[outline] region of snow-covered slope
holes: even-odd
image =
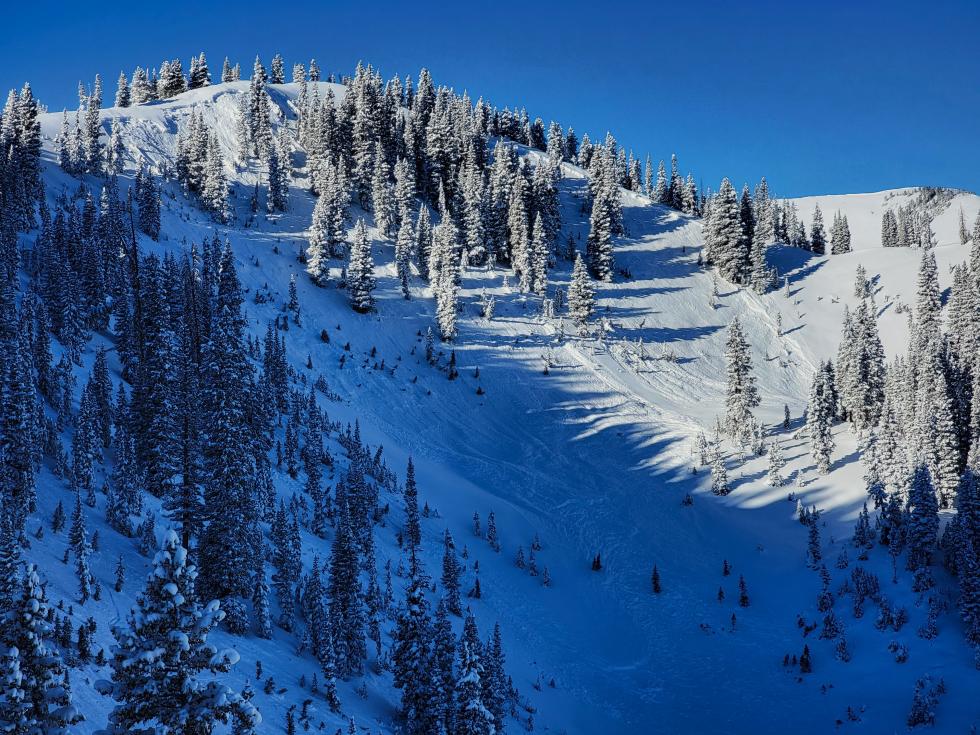
[[[886,210],[896,211],[900,207],[910,205],[921,192],[921,188],[887,190],[873,193],[814,196],[789,200],[796,205],[800,215],[810,225],[815,206],[819,205],[824,215],[825,222],[829,224],[837,211],[847,217],[852,237],[852,248],[856,250],[877,249],[881,243],[881,219]],[[959,213],[961,208],[968,228],[972,226],[980,210],[980,197],[970,192],[956,191],[931,222],[938,245],[959,244]]]
[[[351,311],[343,292],[313,287],[298,261],[313,203],[302,168],[294,172],[289,213],[242,226],[217,227],[172,185],[164,193],[163,243],[145,249],[185,248],[216,231],[231,240],[249,295],[268,284],[275,301],[247,305],[250,327],[257,336],[281,310],[290,276],[297,273],[304,325],[286,334],[290,362],[312,378],[321,372],[342,401],[324,403],[333,421],[360,421],[362,435],[398,470],[413,456],[422,499],[438,514],[423,520],[424,561],[431,574],[439,568],[445,527],[469,553],[465,590],[479,561],[483,599],[470,601],[484,635],[501,622],[510,675],[535,710],[536,730],[575,732],[828,733],[852,706],[866,732],[898,732],[904,725],[915,679],[927,672],[945,675],[949,690],[941,706],[945,731],[963,733],[978,722],[974,696],[980,681],[953,610],[943,617],[939,639],[924,642],[914,634],[926,614],[904,581],[887,594],[910,607],[912,621],[901,633],[878,633],[870,616],[847,620],[852,662],[835,661],[832,642],[802,637],[797,617],[817,623],[818,576],[804,568],[805,535],[786,493],[828,509],[824,556],[832,561],[845,546],[864,492],[853,439],[842,429],[831,475],[816,478],[807,446],[789,431],[773,430],[789,461],[787,469],[813,480],[803,488],[767,487],[763,460],[730,461],[734,492],[725,499],[708,495],[706,473],[691,474],[690,442],[723,411],[726,327],[738,315],[746,329],[763,400],[758,416],[774,427],[788,404],[797,429],[815,365],[835,354],[844,303],[853,303],[854,269],[862,262],[875,283],[883,336],[892,354],[904,345],[904,319],[893,306],[912,301],[919,252],[878,249],[881,207],[906,195],[890,193],[797,199],[801,216],[808,220],[815,200],[829,219],[836,210],[848,215],[856,253],[820,259],[790,248],[774,248],[770,256],[790,281],[790,291],[762,296],[721,283],[715,300],[712,275],[697,266],[702,223],[623,192],[626,237],[617,243],[616,259],[633,277],[599,287],[599,315],[611,327],[603,340],[577,336],[569,323],[541,316],[541,299],[519,294],[502,270],[464,272],[456,382],[425,362],[420,334],[432,324],[433,302],[423,282],[413,283],[413,300],[402,300],[388,241],[373,242],[379,284],[377,312],[362,316]],[[131,178],[138,163],[163,168],[173,160],[176,130],[198,108],[229,152],[234,150],[236,98],[248,86],[241,82],[191,91],[169,101],[103,113],[122,122]],[[318,668],[308,654],[296,654],[296,640],[278,631],[272,641],[221,636],[243,656],[230,679],[237,686],[252,678],[265,732],[280,732],[286,708],[310,695],[296,683]],[[345,712],[372,731],[391,732],[397,697],[389,674],[368,673],[363,698],[354,692],[359,680],[341,685]],[[101,497],[88,522],[103,532],[94,570],[107,590],[117,555],[125,556],[130,580],[140,580],[146,564],[132,543],[102,525]],[[964,194],[935,222],[942,283],[948,285],[947,266],[967,256],[956,237],[957,202],[972,224],[980,199]],[[585,241],[584,172],[566,164],[562,186],[564,235]],[[51,577],[53,600],[74,594],[73,576],[60,562],[64,542],[51,534],[30,551]],[[72,681],[88,717],[79,733],[101,728],[108,704],[90,685],[103,674],[91,666]],[[60,114],[44,119],[48,196],[78,187],[57,168],[52,140],[60,126]],[[544,544],[536,563],[549,569],[551,587],[512,564],[519,545],[526,551],[536,533]],[[128,610],[136,584],[76,613],[107,620]],[[258,172],[227,166],[241,223]],[[503,547],[497,554],[471,531],[473,513],[495,513]],[[72,495],[47,471],[40,480],[41,518]],[[392,497],[392,527],[378,555],[398,566],[399,500]],[[815,674],[803,678],[781,664],[785,654],[799,655],[805,642],[813,653]],[[287,692],[266,694],[251,674],[258,659]],[[272,87],[273,98],[288,123],[294,85]],[[886,647],[893,637],[910,646],[909,664],[895,664]],[[497,297],[493,320],[481,319],[476,302],[484,289]],[[329,553],[328,542],[305,536],[307,559]],[[314,704],[329,733],[344,725],[318,700]],[[277,472],[277,489],[286,498],[302,486]],[[737,583],[744,574],[752,605],[739,608]],[[655,563],[663,577],[663,594],[651,594],[650,574]],[[890,580],[886,554],[865,563]],[[569,266],[560,261],[551,280],[567,286]],[[603,572],[590,572],[591,558],[602,554]],[[835,587],[850,571],[834,569]],[[99,642],[108,646],[107,626],[101,626]],[[725,559],[734,573],[722,576]]]

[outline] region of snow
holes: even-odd
[[[945,677],[949,691],[937,706],[937,728],[960,733],[979,723],[975,700],[980,678],[953,610],[941,617],[939,638],[926,642],[914,634],[926,615],[905,582],[892,586],[888,556],[878,549],[864,566],[880,574],[890,600],[908,606],[912,620],[900,633],[875,631],[871,612],[858,621],[839,608],[854,658],[847,664],[834,660],[833,642],[801,637],[796,617],[818,623],[819,576],[805,568],[806,530],[796,522],[789,492],[826,510],[822,541],[835,588],[849,571],[832,568],[864,499],[854,437],[838,426],[831,474],[817,478],[806,441],[795,437],[815,365],[835,354],[844,305],[854,305],[854,270],[862,262],[873,280],[885,348],[894,356],[905,344],[905,318],[894,307],[913,302],[918,250],[879,250],[881,208],[913,196],[902,191],[796,199],[807,225],[818,201],[828,223],[838,209],[849,217],[855,253],[820,258],[790,248],[774,247],[769,257],[790,280],[790,298],[781,290],[763,297],[721,282],[718,304],[712,304],[712,276],[696,266],[702,223],[623,192],[626,236],[616,243],[616,262],[633,276],[597,286],[598,314],[613,327],[603,343],[578,336],[569,320],[543,319],[539,299],[516,293],[513,276],[471,268],[464,273],[456,354],[460,379],[425,364],[422,332],[434,324],[432,295],[416,280],[411,301],[402,299],[390,242],[374,241],[378,308],[368,316],[353,313],[342,290],[315,288],[296,260],[313,205],[300,171],[290,190],[290,211],[248,227],[217,227],[171,184],[165,187],[162,243],[144,249],[184,248],[216,231],[231,240],[249,296],[267,284],[277,299],[261,306],[246,300],[251,331],[260,336],[286,299],[290,275],[296,274],[304,325],[286,333],[289,362],[313,379],[322,373],[342,401],[324,403],[332,421],[360,421],[362,435],[400,475],[410,455],[415,463],[420,499],[439,515],[423,519],[423,558],[430,575],[439,573],[444,528],[469,552],[461,588],[470,589],[478,559],[483,598],[469,601],[484,636],[500,621],[509,675],[534,708],[537,730],[573,733],[698,732],[825,733],[853,706],[868,733],[903,730],[916,680],[925,672]],[[690,474],[690,450],[697,431],[710,431],[723,408],[726,326],[737,315],[745,328],[763,401],[757,414],[769,427],[781,423],[784,402],[794,418],[791,432],[774,431],[787,459],[784,477],[806,476],[806,488],[767,486],[765,457],[728,463],[732,495],[711,497],[706,469]],[[123,122],[130,178],[138,162],[159,168],[172,159],[178,128],[197,108],[229,152],[234,150],[236,99],[248,86],[243,81],[190,91],[172,100],[102,113]],[[297,683],[319,668],[278,628],[270,640],[213,633],[215,646],[234,648],[242,662],[224,678],[237,689],[250,680],[268,732],[278,731],[289,707],[309,696]],[[103,587],[103,599],[75,609],[76,624],[90,614],[105,622],[127,614],[149,566],[130,541],[103,525],[101,509],[84,508],[90,530],[100,529],[101,549],[89,560]],[[49,599],[74,597],[72,569],[59,563],[65,543],[46,522],[66,487],[47,472],[40,477],[38,521],[47,533],[29,552],[50,581]],[[366,698],[354,693],[359,680],[337,683],[346,716],[388,733],[398,697],[388,674],[365,676]],[[948,267],[967,257],[955,234],[960,203],[971,226],[980,198],[961,193],[935,223],[941,284],[949,284]],[[573,233],[584,244],[589,222],[580,210],[585,172],[566,164],[562,187],[564,238]],[[96,666],[72,676],[75,700],[88,719],[77,730],[89,734],[103,726],[109,702],[95,692]],[[53,140],[61,125],[61,113],[44,117],[46,179],[49,197],[78,186],[57,168]],[[536,563],[552,577],[550,588],[513,564],[518,546],[528,547],[536,533],[544,544]],[[380,528],[378,562],[398,564],[399,499],[382,498],[393,506],[392,528]],[[240,222],[259,172],[227,165]],[[497,554],[471,531],[474,510],[484,519],[493,510],[503,549]],[[811,648],[815,672],[801,679],[781,665],[784,653],[799,655],[805,642]],[[252,673],[258,660],[286,693],[265,694]],[[327,542],[304,534],[305,564],[328,554]],[[286,118],[298,87],[279,84],[271,94]],[[110,581],[119,554],[127,561],[127,587],[117,595]],[[314,705],[328,732],[347,725],[318,699]],[[493,321],[479,318],[478,301],[483,288],[497,299]],[[897,665],[886,648],[892,638],[909,646],[909,663]],[[302,485],[276,472],[277,490],[287,498]],[[752,606],[737,607],[738,575],[745,576]],[[560,261],[551,281],[567,288],[571,265]],[[664,592],[650,593],[652,565],[658,565]],[[96,645],[109,646],[108,625],[100,625]],[[596,552],[602,555],[603,572],[588,568]],[[87,375],[99,337],[85,354]],[[732,576],[722,577],[723,560],[732,564]],[[692,491],[694,505],[680,503]]]
[[[800,217],[804,220],[809,230],[815,205],[819,205],[824,216],[825,228],[829,228],[834,213],[838,212],[847,217],[852,237],[852,249],[857,250],[875,250],[880,248],[882,214],[888,209],[896,210],[914,201],[918,188],[888,190],[872,193],[802,197],[789,200],[796,204]],[[962,206],[967,227],[971,229],[980,209],[980,197],[972,193],[960,191],[954,196],[950,204],[931,223],[939,245],[959,245],[958,231],[959,211]]]

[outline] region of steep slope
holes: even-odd
[[[706,495],[705,473],[691,475],[689,453],[695,433],[709,430],[724,407],[724,343],[734,315],[745,325],[764,402],[758,415],[775,426],[788,403],[797,429],[814,366],[835,352],[844,303],[852,302],[853,272],[860,261],[877,283],[882,332],[892,353],[902,348],[904,320],[891,305],[912,300],[918,252],[879,253],[872,244],[885,194],[821,199],[821,209],[848,213],[858,252],[823,259],[778,247],[770,255],[790,281],[790,294],[757,295],[721,282],[716,300],[712,275],[697,267],[701,223],[624,191],[626,237],[616,244],[617,264],[633,276],[599,288],[600,316],[609,326],[602,341],[574,334],[570,324],[542,316],[540,299],[519,294],[502,270],[464,272],[460,336],[454,346],[461,379],[447,381],[444,353],[437,368],[425,363],[421,336],[432,323],[433,306],[424,282],[415,281],[412,300],[402,300],[388,241],[373,242],[379,285],[376,313],[356,315],[338,290],[314,288],[297,260],[313,208],[298,150],[289,212],[242,226],[215,227],[174,184],[166,187],[163,244],[140,243],[145,249],[182,249],[216,232],[231,239],[249,296],[267,288],[275,298],[264,304],[247,303],[250,328],[257,337],[281,310],[290,276],[297,273],[304,325],[286,334],[290,363],[312,378],[321,373],[342,400],[324,403],[333,421],[360,422],[362,435],[400,472],[410,454],[415,460],[422,498],[434,512],[423,522],[425,563],[433,576],[439,568],[445,527],[469,550],[466,589],[479,560],[483,598],[469,601],[485,634],[501,621],[510,675],[535,708],[537,725],[559,732],[825,732],[853,706],[870,732],[902,729],[915,679],[927,670],[945,675],[951,688],[942,705],[942,722],[956,732],[976,723],[971,694],[979,680],[953,611],[943,617],[943,635],[931,644],[913,635],[925,614],[903,586],[893,594],[912,608],[913,622],[899,635],[912,649],[912,664],[894,664],[871,620],[855,621],[849,635],[854,661],[834,661],[832,643],[809,638],[817,674],[804,680],[780,665],[784,655],[803,650],[797,615],[816,622],[817,575],[804,569],[805,532],[793,518],[795,505],[784,500],[791,489],[765,486],[764,458],[731,463],[734,492],[722,500]],[[176,133],[194,107],[203,113],[229,154],[233,151],[239,82],[190,92],[166,102],[103,113],[122,122],[128,155],[127,178],[141,162],[163,169],[173,162]],[[272,641],[218,636],[243,656],[231,679],[238,687],[250,677],[269,732],[279,732],[286,708],[308,696],[294,682],[318,667],[279,630]],[[827,519],[825,559],[836,559],[864,494],[853,441],[842,430],[833,473],[794,490],[807,502],[834,510]],[[389,731],[397,697],[387,674],[366,676],[366,699],[353,692],[359,681],[341,685],[345,710],[373,730]],[[586,239],[585,172],[566,164],[562,186],[564,238]],[[132,542],[103,527],[96,572],[107,590],[117,555],[125,556],[130,581],[141,578],[146,563]],[[64,542],[51,534],[29,552],[50,573],[53,599],[74,595],[72,573],[59,567]],[[108,705],[89,686],[102,673],[91,668],[73,681],[88,718],[80,733],[100,728]],[[53,141],[61,116],[45,119],[48,196],[78,187],[54,163]],[[261,171],[225,166],[236,191],[237,223],[246,220],[247,198]],[[536,533],[543,543],[536,563],[549,571],[551,587],[512,564],[519,544],[526,553]],[[471,516],[494,511],[504,548],[498,555],[473,534]],[[777,430],[792,472],[813,473],[806,442]],[[132,605],[134,584],[83,612],[106,621]],[[390,496],[393,528],[378,551],[380,564],[399,561],[400,500]],[[38,516],[46,521],[58,500],[71,501],[62,483],[45,473]],[[966,254],[936,222],[942,275]],[[257,659],[287,692],[266,694],[251,675]],[[296,87],[282,84],[271,92],[288,125]],[[489,321],[479,317],[477,303],[483,290],[496,296],[496,315]],[[306,564],[329,553],[328,543],[306,535]],[[302,485],[277,472],[277,491],[286,498]],[[737,606],[739,574],[748,583],[751,607]],[[567,285],[569,266],[561,261],[551,276],[555,285]],[[665,592],[650,593],[650,572],[657,563]],[[330,732],[344,724],[315,703]],[[89,516],[90,528],[100,527],[102,497]],[[588,568],[596,553],[602,554],[602,574]],[[887,558],[875,558],[868,565],[887,571]],[[734,575],[722,576],[723,559],[731,563]],[[680,502],[689,491],[697,496],[692,506]]]

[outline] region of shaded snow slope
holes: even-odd
[[[298,277],[304,325],[285,334],[290,363],[313,378],[321,372],[343,401],[325,404],[332,420],[359,421],[366,441],[384,445],[388,464],[400,473],[410,453],[415,459],[421,497],[440,517],[423,519],[425,564],[437,577],[444,527],[470,552],[463,590],[472,585],[474,562],[479,561],[483,600],[470,600],[484,636],[501,621],[510,675],[535,708],[538,732],[825,733],[853,706],[864,722],[846,726],[876,733],[902,730],[916,678],[927,672],[946,676],[949,690],[938,711],[945,732],[963,732],[978,721],[974,696],[980,681],[953,611],[943,617],[940,637],[930,643],[914,636],[926,613],[903,582],[886,593],[910,608],[912,622],[899,633],[878,633],[871,612],[859,621],[843,610],[854,660],[836,662],[831,643],[801,636],[796,617],[817,622],[818,576],[804,567],[805,534],[785,496],[795,488],[806,501],[829,509],[823,551],[830,567],[847,540],[864,492],[853,439],[841,428],[833,473],[817,478],[805,439],[794,439],[815,365],[835,355],[844,303],[853,303],[853,270],[861,261],[875,282],[883,338],[891,354],[903,347],[904,318],[893,307],[913,300],[918,251],[879,251],[872,240],[887,193],[817,198],[828,222],[837,208],[848,215],[857,252],[823,259],[790,248],[774,248],[769,256],[790,279],[790,291],[759,296],[721,281],[715,301],[712,275],[697,266],[702,223],[623,192],[626,235],[616,246],[616,260],[633,278],[599,286],[599,314],[612,328],[603,342],[578,336],[568,323],[542,317],[540,299],[519,294],[505,272],[470,268],[464,273],[457,357],[461,378],[450,383],[443,369],[425,364],[420,333],[433,324],[433,302],[423,282],[414,282],[412,301],[402,300],[389,241],[374,240],[379,308],[368,316],[352,313],[343,292],[313,287],[298,261],[313,203],[300,168],[292,181],[289,212],[244,227],[216,227],[173,184],[165,187],[162,243],[143,248],[182,248],[217,230],[235,247],[252,332],[261,335],[285,302],[290,274]],[[765,459],[729,460],[734,493],[725,499],[708,495],[706,471],[690,474],[690,441],[723,412],[724,343],[734,315],[745,325],[763,400],[758,415],[772,427],[789,404],[794,426],[773,436],[784,445],[788,477],[798,470],[812,481],[804,488],[765,486]],[[172,159],[176,132],[197,106],[229,152],[234,150],[236,98],[247,86],[239,83],[194,90],[169,101],[103,113],[124,122],[130,178],[138,161],[164,168]],[[266,732],[280,732],[286,708],[305,697],[294,680],[317,669],[308,655],[297,655],[295,641],[277,631],[274,641],[220,637],[243,655],[231,680],[252,679]],[[93,564],[106,589],[118,553],[131,568],[127,592],[87,606],[83,614],[108,619],[127,610],[146,563],[132,543],[102,526],[103,548]],[[372,731],[389,732],[398,694],[387,675],[368,674],[366,700],[342,684],[344,708]],[[583,171],[566,165],[562,188],[564,232],[584,242],[588,229]],[[73,576],[59,564],[64,542],[51,536],[33,547],[59,597],[74,594]],[[536,560],[553,578],[550,589],[512,564],[519,544],[527,549],[536,532],[544,545]],[[79,733],[101,728],[106,704],[85,681],[97,675],[72,679],[89,717]],[[936,225],[941,284],[949,283],[948,266],[966,257],[942,221]],[[495,511],[504,549],[498,555],[472,533],[472,514]],[[226,166],[238,194],[234,206],[242,222],[259,171]],[[41,518],[72,495],[47,473],[41,480]],[[379,566],[399,555],[393,536],[402,523],[397,497],[389,528],[380,531]],[[805,642],[812,648],[815,673],[802,679],[781,665],[784,654],[800,654]],[[46,182],[51,196],[78,186],[51,163],[53,141],[46,140]],[[265,695],[252,675],[257,658],[288,693]],[[493,321],[480,319],[477,303],[483,288],[497,297]],[[885,647],[895,637],[911,649],[910,663],[897,665]],[[285,84],[272,89],[277,106],[285,111],[297,88]],[[890,581],[887,556],[880,553],[865,564]],[[739,574],[746,578],[752,606],[737,606]],[[286,498],[302,486],[277,473],[277,488]],[[250,296],[268,283],[275,301],[257,306]],[[651,594],[649,573],[658,564],[665,592]],[[551,282],[566,286],[571,268],[560,261]],[[56,135],[61,115],[48,115],[43,133]],[[342,725],[317,703],[330,732]],[[329,543],[303,536],[323,558]],[[588,569],[595,553],[603,555],[603,573]],[[809,222],[812,205],[799,199],[800,215]],[[89,528],[101,523],[101,496]],[[849,572],[833,568],[835,588]],[[978,202],[963,195],[968,217]],[[735,571],[722,577],[726,558]],[[680,504],[689,491],[695,504]]]

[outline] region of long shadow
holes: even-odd
[[[596,297],[600,299],[605,298],[618,298],[641,299],[648,296],[659,295],[678,292],[688,290],[687,286],[643,286],[642,284],[647,282],[647,278],[642,281],[628,281],[622,284],[617,284],[617,288],[599,288],[596,293]],[[635,283],[636,287],[630,287],[631,283]]]
[[[782,244],[776,244],[769,247],[766,255],[767,263],[776,267],[781,277],[787,277],[791,284],[798,284],[814,273],[826,263],[826,258],[798,248]]]
[[[703,339],[719,331],[723,328],[720,324],[710,326],[673,328],[657,327],[630,328],[629,326],[620,326],[617,330],[618,335],[631,340],[641,338],[644,342],[661,343],[667,343],[683,341],[694,341]]]

